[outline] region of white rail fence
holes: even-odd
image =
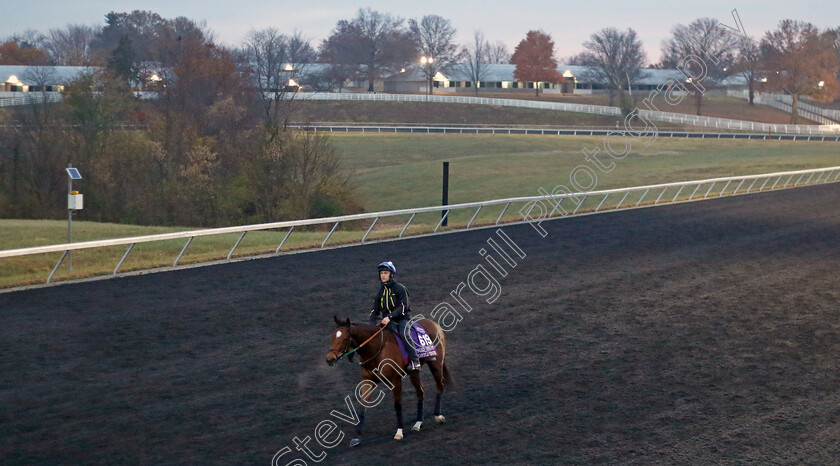
[[[621,117],[621,110],[616,107],[528,100],[476,97],[409,94],[333,93],[299,93],[294,97],[302,100],[337,101],[427,102],[473,104],[563,111]],[[649,120],[729,130],[767,132],[789,134],[817,134],[840,133],[840,125],[804,125],[774,124],[658,111],[639,109],[640,116]]]
[[[45,93],[37,92],[26,93],[26,96],[10,97],[4,97],[0,98],[0,107],[16,106],[45,103],[54,103],[62,101],[61,93],[57,92],[49,92]]]
[[[840,110],[836,110],[826,109],[805,103],[800,100],[797,106],[800,116],[825,125],[837,125],[840,120]],[[758,104],[770,106],[784,111],[788,113],[792,113],[792,96],[783,94],[771,93],[760,93],[756,92],[754,95],[754,102]],[[741,98],[749,100],[748,90],[727,90],[727,95]]]
[[[397,237],[392,239],[430,234],[426,232],[405,236],[407,229],[418,214],[440,212],[441,218],[431,234],[438,234],[442,225],[451,212],[458,210],[474,211],[466,225],[450,227],[448,231],[463,231],[475,228],[474,223],[481,209],[492,206],[504,206],[493,224],[499,225],[512,204],[518,206],[521,220],[506,223],[521,223],[526,220],[545,219],[609,210],[623,210],[644,206],[678,203],[727,196],[760,192],[809,185],[837,182],[840,177],[840,166],[752,175],[726,177],[584,192],[500,199],[476,202],[311,219],[188,231],[153,235],[42,246],[0,251],[0,259],[58,252],[64,252],[45,280],[49,283],[70,251],[118,246],[129,246],[111,273],[115,275],[137,244],[183,239],[187,241],[171,265],[176,267],[194,238],[234,233],[240,235],[226,256],[229,261],[248,232],[265,230],[288,229],[273,254],[278,255],[296,227],[319,225],[333,225],[318,247],[323,248],[341,223],[369,219],[371,223],[357,244],[364,244],[377,222],[384,218],[411,215]],[[580,210],[587,198],[597,203],[597,207]],[[541,214],[533,215],[536,207]]]

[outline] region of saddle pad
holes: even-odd
[[[434,345],[434,341],[429,337],[424,328],[417,323],[414,323],[410,331],[410,335],[414,343],[414,347],[420,359],[435,357],[438,355]],[[404,364],[407,365],[409,361],[405,345],[401,337],[395,328],[388,326],[396,337],[400,349]]]

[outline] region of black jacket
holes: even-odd
[[[382,284],[379,291],[374,299],[374,305],[370,315],[372,319],[381,315],[381,317],[389,317],[390,320],[397,321],[404,319],[409,318],[410,310],[408,293],[405,287],[392,279]]]

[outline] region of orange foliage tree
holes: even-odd
[[[524,39],[517,45],[510,61],[515,65],[514,78],[521,82],[533,82],[536,96],[539,96],[541,82],[548,82],[563,83],[563,78],[557,71],[558,64],[554,56],[554,42],[549,35],[541,31],[529,31]]]
[[[40,49],[32,47],[27,47],[21,48],[15,41],[10,41],[0,45],[0,65],[32,65],[36,66],[47,65],[49,60],[46,52]]]
[[[813,24],[795,20],[782,20],[776,30],[768,32],[762,42],[761,47],[767,59],[768,75],[768,84],[770,88],[786,92],[792,96],[792,124],[798,123],[798,102],[801,95],[807,95],[819,100],[828,102],[840,95],[840,86],[837,78],[838,66],[838,58],[833,47],[834,35],[829,32],[820,32]]]

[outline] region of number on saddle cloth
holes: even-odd
[[[434,342],[422,326],[417,323],[414,323],[411,328],[410,335],[414,343],[414,347],[416,351],[418,358],[423,358],[436,357],[437,353]],[[402,335],[395,335],[397,339],[404,361],[408,362],[408,356],[404,345],[408,343],[403,341]],[[390,329],[396,334],[397,332],[394,328]]]

